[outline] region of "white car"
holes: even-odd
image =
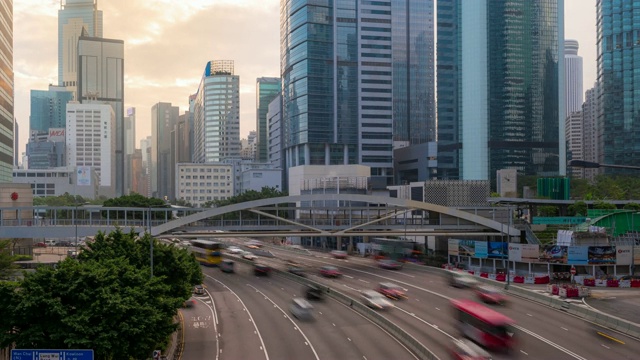
[[[247,251],[243,251],[245,252],[242,252],[242,258],[249,260],[253,260],[252,261],[256,259],[256,256],[252,253]]]
[[[179,244],[182,248],[183,247],[187,248],[191,246],[191,242],[186,240],[184,240],[179,243]]]
[[[388,301],[386,297],[379,293],[372,290],[362,291],[362,303],[372,308],[381,310],[393,308],[393,304],[389,301]]]
[[[461,288],[472,288],[476,286],[478,282],[472,275],[466,272],[460,271],[449,271],[449,282],[451,286]]]
[[[240,254],[244,252],[245,251],[236,246],[231,246],[227,248],[227,251],[232,254]]]

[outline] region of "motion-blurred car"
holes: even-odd
[[[227,273],[233,273],[234,271],[234,261],[226,259],[225,259],[221,261],[219,266],[221,271]]]
[[[253,261],[254,259],[255,261],[256,257],[253,253],[247,251],[243,251],[242,254],[242,258]]]
[[[288,267],[288,272],[295,275],[302,277],[306,277],[306,273],[304,269],[300,267],[295,266],[292,266]]]
[[[379,293],[372,290],[362,291],[362,300],[363,304],[372,308],[381,310],[393,308],[393,304],[389,301],[388,301],[386,297]]]
[[[406,299],[407,297],[405,293],[401,287],[395,284],[389,282],[385,282],[378,285],[377,291],[381,294],[391,299],[396,300]]]
[[[321,289],[316,286],[312,285],[307,285],[305,288],[305,295],[306,299],[311,300],[321,300],[324,298],[324,294]]]
[[[458,339],[460,340],[455,340],[451,350],[452,350],[453,359],[460,360],[491,360],[492,358],[490,354],[479,346],[471,341],[467,339]]]
[[[269,266],[262,264],[255,264],[254,269],[254,274],[257,276],[269,276],[271,269]]]
[[[477,285],[477,280],[473,278],[473,276],[468,273],[461,271],[449,271],[448,274],[449,280],[449,284],[454,287],[463,288],[468,288],[473,287]]]
[[[300,320],[311,320],[313,317],[311,310],[313,309],[313,306],[306,300],[299,298],[294,298],[291,305],[290,310],[294,317]]]
[[[246,242],[246,246],[250,248],[259,248],[263,246],[264,245],[261,241],[257,240],[248,240],[250,241]]]
[[[486,303],[496,304],[501,305],[505,305],[507,302],[507,296],[499,289],[495,287],[489,286],[479,286],[474,290],[479,299]]]
[[[192,298],[188,300],[187,300],[183,303],[183,307],[186,308],[190,308],[195,306],[196,302],[196,300]]]
[[[228,252],[232,254],[240,254],[244,252],[245,251],[236,246],[229,246],[227,249]]]
[[[184,240],[179,243],[179,244],[182,248],[183,247],[187,248],[191,246],[191,242],[186,240]]]
[[[348,257],[348,253],[345,251],[338,250],[334,250],[330,252],[332,256],[337,259],[345,259]]]
[[[203,285],[195,285],[194,288],[194,294],[199,295],[204,295],[205,293],[205,289]]]
[[[320,274],[325,277],[332,277],[336,278],[341,276],[342,274],[337,267],[331,266],[324,266],[320,268]]]
[[[384,269],[394,270],[398,270],[402,268],[403,264],[402,263],[395,260],[389,259],[383,259],[378,261],[378,266]]]

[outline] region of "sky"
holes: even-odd
[[[180,107],[182,113],[188,109],[188,97],[196,91],[207,62],[211,60],[234,60],[234,73],[240,76],[240,136],[245,139],[249,132],[256,129],[256,107],[255,90],[257,77],[279,77],[279,0],[98,0],[98,8],[103,11],[103,37],[124,40],[125,46],[125,108],[136,107],[136,148],[141,146],[139,140],[151,134],[151,107],[158,102],[168,102]],[[29,90],[46,90],[49,84],[57,84],[57,16],[60,5],[60,0],[14,0],[14,57],[15,115],[20,127],[20,153],[24,152],[28,137],[30,105]],[[595,0],[565,0],[565,38],[578,40],[580,45],[579,53],[584,59],[584,90],[591,88],[596,78],[596,49]]]

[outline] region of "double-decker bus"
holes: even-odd
[[[191,242],[192,251],[195,255],[196,259],[201,265],[210,266],[219,266],[222,259],[221,253],[222,245],[221,243],[209,240],[202,240],[198,239]]]
[[[514,321],[508,317],[498,312],[483,305],[470,300],[451,300],[455,317],[458,322],[458,328],[463,335],[486,348],[496,350],[508,351],[515,346],[514,331]]]

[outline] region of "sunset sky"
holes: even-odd
[[[207,60],[235,60],[235,74],[240,76],[241,137],[245,138],[250,130],[255,130],[255,79],[264,76],[279,77],[279,0],[98,0],[98,8],[104,12],[104,37],[125,40],[125,107],[136,107],[136,148],[140,139],[149,135],[151,130],[150,119],[151,106],[158,102],[169,102],[181,108],[181,112],[188,109],[188,95],[195,93]],[[57,14],[60,7],[60,0],[14,0],[14,34],[15,116],[20,126],[20,153],[24,152],[28,136],[30,104],[29,90],[46,90],[49,84],[57,84]],[[592,87],[596,77],[596,55],[595,0],[565,0],[565,38],[577,39],[581,45],[579,53],[584,59],[584,91]]]

